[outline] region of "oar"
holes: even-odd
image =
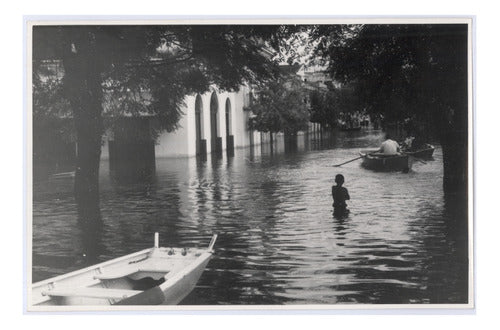
[[[424,164],[426,164],[428,163],[419,158],[415,157],[412,158],[416,160],[417,160]]]
[[[413,159],[418,161],[424,164],[426,164],[428,163],[419,158],[411,155],[407,154],[408,156],[413,158]]]
[[[364,157],[364,155],[360,156],[345,162],[340,164],[334,165],[334,167],[338,167],[342,165],[346,164],[359,159]]]
[[[368,155],[372,155],[380,151],[378,150],[374,150],[376,151],[373,151],[369,153],[367,153],[355,158],[340,164],[334,165],[332,166],[334,167],[338,167],[345,164],[349,163],[364,157]]]

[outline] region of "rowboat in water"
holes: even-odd
[[[435,149],[435,147],[429,144],[426,144],[425,146],[417,150],[409,151],[403,151],[404,153],[414,157],[419,158],[427,159],[431,158]]]
[[[213,247],[218,236],[214,234],[207,249],[159,247],[159,235],[155,233],[154,247],[111,260],[79,270],[35,283],[31,287],[31,306],[63,305],[95,306],[102,305],[174,305],[182,301],[194,288],[214,252]]]
[[[412,157],[406,154],[389,155],[385,155],[380,153],[367,151],[360,151],[360,155],[363,160],[361,165],[366,168],[371,170],[378,171],[401,171],[406,172],[410,170],[413,164]]]

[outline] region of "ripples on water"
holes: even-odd
[[[72,178],[62,178],[39,181],[34,184],[33,221],[33,277],[35,281],[83,267],[89,263],[106,260],[152,246],[154,231],[160,232],[161,244],[165,246],[206,246],[212,233],[219,233],[215,254],[194,291],[184,300],[183,304],[324,304],[347,303],[389,304],[410,303],[467,303],[467,254],[463,231],[456,231],[456,219],[450,219],[442,191],[442,153],[438,146],[433,159],[425,164],[417,162],[410,173],[378,173],[362,169],[358,160],[338,168],[331,165],[356,157],[360,148],[377,146],[381,137],[379,133],[362,133],[341,136],[328,147],[288,154],[278,151],[272,153],[264,148],[236,150],[234,157],[202,162],[193,159],[157,159],[155,176],[150,180],[123,180],[113,176],[106,161],[101,166],[101,209],[103,225],[97,234],[89,235],[77,225],[76,209],[72,195]],[[338,220],[332,216],[331,186],[336,173],[342,173],[351,196],[349,217]],[[83,254],[89,247],[97,253],[98,260],[89,261]]]

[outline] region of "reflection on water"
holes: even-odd
[[[207,246],[212,233],[219,233],[215,254],[194,291],[184,300],[183,304],[322,304],[349,303],[391,304],[406,303],[467,303],[467,239],[466,212],[453,197],[444,196],[442,190],[442,155],[439,147],[435,150],[434,160],[416,164],[409,174],[371,172],[360,167],[360,162],[353,162],[338,168],[331,166],[357,156],[359,149],[377,146],[382,136],[374,130],[351,133],[338,133],[321,141],[309,138],[290,154],[278,143],[271,152],[268,147],[235,150],[234,157],[221,156],[201,161],[194,159],[157,159],[154,174],[147,180],[122,179],[109,171],[109,164],[104,160],[101,167],[101,202],[102,226],[91,234],[78,226],[72,190],[72,178],[40,180],[34,184],[33,220],[33,277],[35,281],[152,246],[154,232],[159,231],[161,244],[165,246]],[[348,201],[350,212],[346,217],[333,217],[331,187],[337,173],[343,173],[352,200]],[[91,247],[97,259],[91,261],[86,251]]]

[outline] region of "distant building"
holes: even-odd
[[[316,89],[331,89],[336,85],[333,81],[326,69],[326,68],[319,66],[309,66],[301,65],[297,73],[303,82],[305,82],[309,86]]]

